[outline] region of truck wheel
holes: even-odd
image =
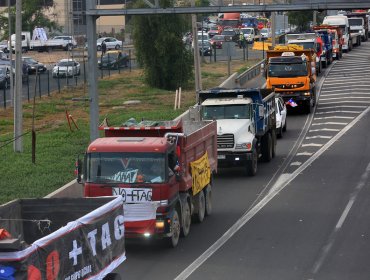
[[[283,128],[281,127],[278,129],[277,138],[282,138],[283,134],[282,131],[283,133]]]
[[[316,87],[312,88],[311,92],[312,96],[312,106],[313,108],[316,104],[316,88],[314,88]]]
[[[307,100],[305,104],[305,110],[306,114],[310,114],[311,112],[311,104],[310,100]]]
[[[287,129],[287,118],[285,121],[285,124],[283,128],[283,132],[285,132]]]
[[[115,273],[109,273],[108,275],[103,278],[103,280],[121,280],[121,276],[119,274]]]
[[[327,60],[321,62],[322,66],[322,68],[326,68],[327,66]]]
[[[208,184],[204,191],[205,193],[205,214],[206,216],[210,216],[212,213],[212,189],[211,184]]]
[[[271,133],[272,135],[272,158],[274,158],[276,154],[276,148],[277,140],[276,131],[274,128]]]
[[[174,209],[170,224],[170,232],[172,233],[171,237],[167,238],[166,241],[167,245],[170,247],[174,248],[178,245],[180,234],[180,221],[178,213],[176,209]]]
[[[205,199],[204,192],[202,191],[198,193],[196,197],[196,209],[198,210],[194,217],[196,222],[200,223],[204,220],[205,214]]]
[[[263,137],[262,142],[262,153],[263,159],[266,163],[267,162],[271,161],[272,157],[272,138],[270,133],[268,133]]]
[[[246,168],[247,174],[248,176],[252,176],[256,175],[257,171],[258,163],[258,156],[257,151],[255,147],[253,147],[251,158],[251,160],[247,162]]]
[[[181,232],[181,236],[184,237],[188,236],[189,232],[190,232],[191,220],[191,212],[189,203],[188,201],[184,204],[182,214],[182,223]]]

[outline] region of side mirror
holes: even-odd
[[[82,178],[81,174],[82,168],[82,161],[78,158],[80,157],[78,157],[75,163],[75,174],[77,182],[80,184],[82,183]]]

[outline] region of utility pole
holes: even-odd
[[[98,78],[97,75],[97,71],[91,70],[93,71],[88,71],[88,85],[90,108],[90,140],[93,141],[99,137],[98,125],[99,121],[99,101],[97,89],[97,82]],[[87,16],[86,19],[87,26],[87,30],[88,56],[88,69],[96,69],[97,65],[96,29],[96,17],[91,16]],[[96,7],[96,1],[86,1],[86,10],[95,9]]]
[[[22,42],[21,38],[22,22],[22,0],[16,0],[16,31],[15,54],[15,82],[14,105],[14,152],[23,152],[23,124],[22,101],[22,66],[21,62],[22,54]]]
[[[272,48],[274,48],[276,43],[275,40],[276,42],[276,35],[275,31],[276,27],[276,12],[271,12],[271,32],[272,44]]]
[[[317,24],[317,11],[313,11],[313,26],[316,26]]]
[[[8,30],[9,34],[8,38],[9,44],[9,60],[12,61],[12,47],[11,36],[12,32],[11,27],[11,21],[10,4],[10,0],[7,1],[8,7]],[[10,64],[10,92],[11,106],[14,106],[14,81],[13,76],[14,78],[13,71],[13,66],[11,62]]]
[[[202,89],[201,78],[200,62],[199,53],[198,38],[197,33],[196,16],[197,15],[193,14],[191,15],[192,21],[192,28],[194,52],[194,58],[195,78],[195,88],[196,92],[197,92]],[[191,5],[193,7],[195,7],[195,2],[196,1],[192,0]],[[196,98],[198,103],[198,96]]]

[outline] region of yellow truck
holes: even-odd
[[[316,104],[316,57],[315,50],[311,49],[305,49],[301,46],[295,45],[289,45],[281,46],[279,45],[274,48],[266,51],[266,64],[264,68],[267,89],[274,89],[276,93],[280,94],[288,106],[295,107],[299,110],[302,110],[308,114],[311,112],[311,108]]]

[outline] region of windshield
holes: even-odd
[[[3,67],[1,67],[0,70],[0,74],[2,75],[6,75],[7,69]]]
[[[38,62],[32,58],[23,58],[24,61],[31,64],[35,64]]]
[[[224,40],[224,36],[216,35],[213,37],[213,40],[217,40],[222,41]]]
[[[70,66],[68,67],[74,66],[74,62],[72,61],[63,61],[61,62],[60,62],[56,65],[61,66]]]
[[[157,153],[120,153],[117,152],[113,153],[91,153],[87,155],[86,164],[86,181],[92,183],[141,183],[145,182],[150,183],[163,183],[165,180],[165,155]]]
[[[242,29],[240,30],[244,33],[242,34],[251,34],[252,32],[252,30],[250,29]]]
[[[110,60],[108,61],[116,60],[118,56],[118,54],[116,53],[109,53],[111,54],[104,55],[102,58],[103,61],[107,61]]]
[[[291,77],[306,76],[308,75],[307,66],[306,62],[303,62],[299,64],[270,64],[268,69],[268,73],[269,77]]]
[[[202,112],[204,121],[205,120],[230,119],[249,119],[250,117],[250,108],[249,104],[238,104],[234,105],[224,105],[208,106],[204,106]]]
[[[362,26],[362,19],[357,19],[351,18],[353,19],[349,18],[348,21],[349,21],[349,25],[352,26]]]
[[[222,26],[226,26],[237,27],[239,23],[239,20],[222,20],[221,24]]]

